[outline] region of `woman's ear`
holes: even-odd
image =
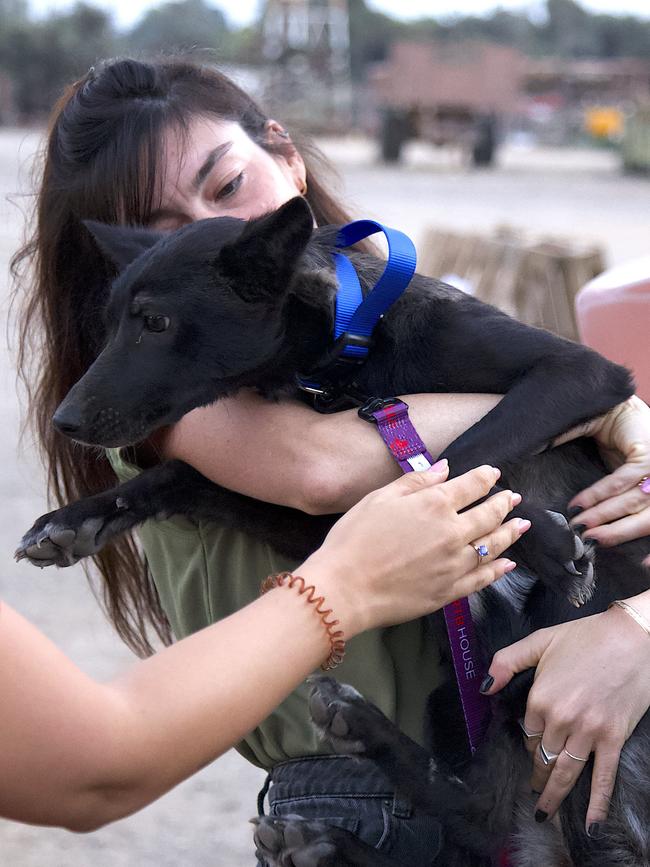
[[[266,122],[265,129],[267,144],[277,144],[281,142],[284,146],[281,156],[286,163],[288,171],[295,186],[297,194],[303,195],[307,192],[306,167],[303,158],[293,143],[289,134],[278,121],[271,119]]]

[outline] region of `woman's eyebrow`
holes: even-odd
[[[198,190],[215,165],[228,151],[233,145],[232,140],[221,144],[216,147],[210,152],[202,165],[197,172],[192,182],[192,189]]]

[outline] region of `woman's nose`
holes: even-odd
[[[202,199],[198,199],[193,201],[188,209],[188,216],[191,222],[218,216],[218,212],[213,203]]]

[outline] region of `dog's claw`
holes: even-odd
[[[580,560],[584,556],[585,552],[585,545],[579,535],[575,534],[574,537],[574,545],[575,545],[573,557],[574,560]]]
[[[579,573],[580,581],[575,581],[568,594],[568,599],[574,607],[579,608],[591,599],[595,588],[594,573],[594,568],[592,562],[587,562],[586,573]]]
[[[574,561],[569,561],[564,564],[566,571],[573,575],[577,576],[581,576],[582,574],[576,567]]]

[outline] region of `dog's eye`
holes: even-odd
[[[145,328],[149,331],[158,333],[166,331],[170,324],[170,320],[167,316],[159,314],[154,314],[152,315],[145,315],[144,320]]]

